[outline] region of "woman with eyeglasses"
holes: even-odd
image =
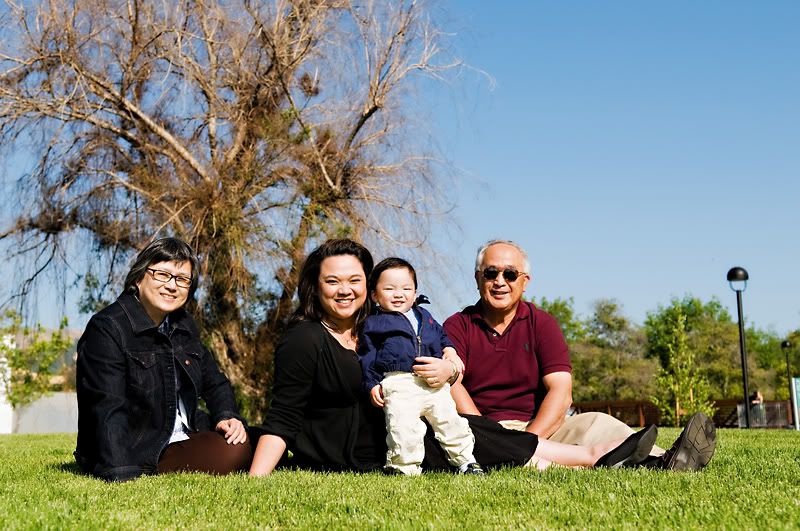
[[[125,280],[123,292],[116,301],[93,316],[78,343],[77,386],[79,416],[76,461],[84,472],[108,481],[127,481],[141,475],[185,471],[225,474],[248,468],[251,451],[244,420],[238,413],[231,384],[220,371],[213,356],[201,343],[196,323],[185,308],[198,286],[198,260],[189,245],[175,238],[164,238],[152,242],[138,254]],[[206,403],[208,414],[199,408],[200,399]]]

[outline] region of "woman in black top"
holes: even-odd
[[[369,312],[367,278],[374,264],[368,250],[356,242],[343,239],[327,241],[309,255],[301,271],[298,289],[300,304],[293,318],[293,324],[280,343],[275,354],[275,380],[272,403],[265,422],[257,431],[261,432],[249,474],[257,476],[270,474],[289,449],[293,454],[291,465],[317,469],[366,471],[382,467],[386,456],[385,425],[382,411],[370,405],[361,392],[362,372],[356,352],[357,331]],[[626,440],[590,447],[580,447],[538,440],[533,434],[508,430],[491,420],[478,416],[466,416],[475,437],[475,457],[483,466],[521,465],[536,461],[541,469],[551,462],[574,466],[615,465],[640,461],[646,457],[655,439],[655,426],[637,433]],[[416,374],[428,381],[429,385],[443,385],[454,373],[451,362],[423,356],[414,368]],[[426,455],[423,467],[429,469],[448,469],[446,456],[430,435],[426,437]]]

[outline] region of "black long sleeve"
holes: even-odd
[[[274,387],[272,393],[272,402],[264,423],[261,427],[263,432],[281,437],[290,448],[294,445],[296,437],[303,427],[303,422],[307,407],[315,386],[315,374],[319,358],[323,349],[323,336],[315,328],[314,323],[301,323],[288,331],[281,340],[275,353]]]

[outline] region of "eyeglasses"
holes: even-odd
[[[491,266],[482,270],[481,274],[483,279],[487,281],[492,281],[496,279],[501,273],[503,277],[507,282],[514,282],[521,276],[527,273],[520,272],[515,269],[510,269],[500,270],[495,267]]]
[[[151,274],[154,280],[165,284],[169,282],[174,278],[176,286],[182,288],[190,288],[192,283],[192,279],[188,277],[182,276],[174,275],[166,271],[156,269],[146,268]]]

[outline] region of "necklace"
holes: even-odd
[[[356,346],[356,339],[352,335],[352,329],[349,330],[342,330],[330,324],[324,320],[321,320],[321,322],[325,328],[329,330],[339,342],[343,344],[343,346],[350,348]],[[346,331],[350,332],[347,337],[345,334]]]

